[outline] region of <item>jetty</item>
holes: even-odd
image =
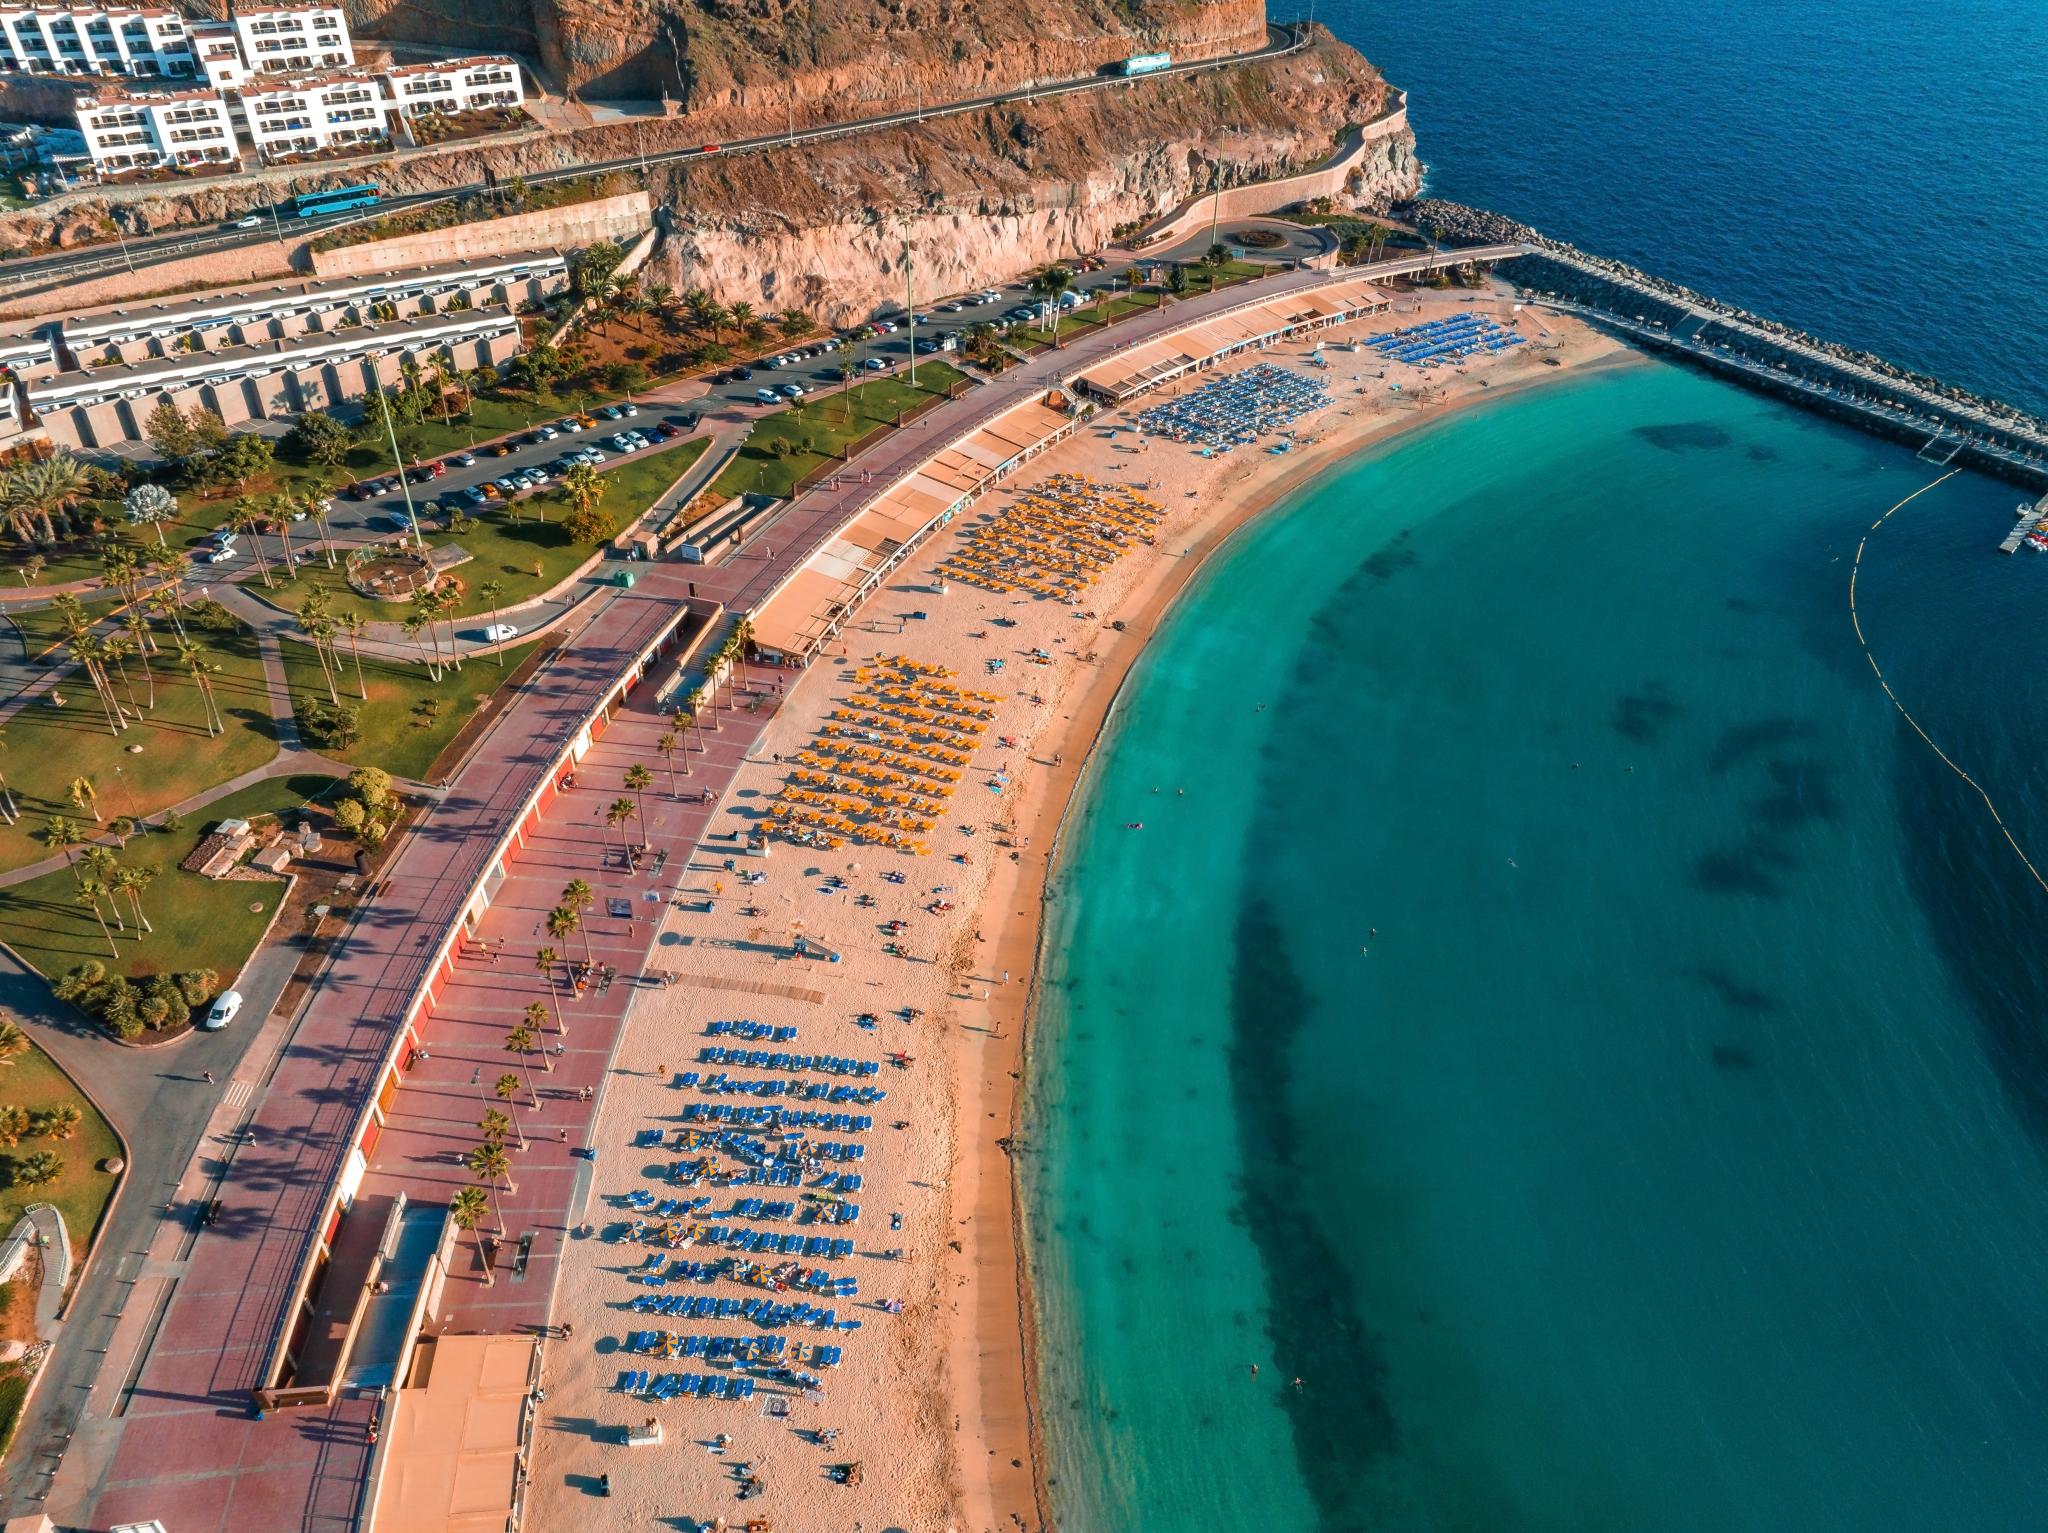
[[[1677,324],[1643,314],[1623,315],[1609,307],[1532,291],[1524,301],[1586,318],[1653,349],[1677,355],[1768,392],[1915,446],[1923,459],[1943,465],[1963,462],[2037,488],[2048,488],[2048,435],[1993,417],[1976,406],[1953,401],[1940,394],[1720,316],[1692,312]],[[1715,339],[1716,328],[1769,345],[1763,357],[1730,340]],[[1781,354],[1789,351],[1797,354],[1798,365]]]
[[[2012,530],[2001,543],[1999,550],[2002,554],[2010,555],[2016,552],[2028,537],[2048,522],[2048,494],[2044,494],[2029,510],[2023,505]]]

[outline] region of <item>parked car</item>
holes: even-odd
[[[579,417],[569,417],[555,423],[559,431],[567,433],[578,433],[584,429],[584,425]]]
[[[665,441],[673,438],[681,434],[681,428],[670,422],[662,422],[652,428],[654,436]]]
[[[865,360],[862,367],[871,372],[880,372],[887,371],[891,364],[885,358],[871,357]]]
[[[1004,318],[1013,323],[1021,323],[1033,320],[1037,317],[1036,311],[1030,307],[1018,306],[1005,312]]]
[[[783,397],[793,401],[802,399],[806,392],[803,387],[792,382],[780,386],[779,391]]]
[[[473,467],[477,461],[473,453],[465,451],[456,454],[452,461],[463,468]]]
[[[962,300],[954,299],[938,305],[939,312],[956,313],[963,311],[967,305]]]
[[[535,487],[536,482],[528,471],[522,470],[511,476],[512,482],[520,491],[530,490]]]
[[[547,468],[540,466],[532,466],[524,471],[537,485],[542,485],[548,482],[551,476]]]
[[[492,444],[486,449],[490,455],[496,457],[502,457],[510,454],[513,449],[512,443],[506,440],[501,440]]]
[[[557,439],[560,434],[556,427],[544,425],[533,434],[539,442],[549,442]]]
[[[502,495],[508,495],[514,492],[518,487],[516,479],[510,475],[493,479],[492,484]]]
[[[622,411],[615,405],[606,405],[595,412],[600,418],[610,421],[616,421],[622,417]]]
[[[489,498],[483,489],[476,486],[467,486],[458,492],[471,507],[483,505]]]
[[[479,492],[487,502],[503,499],[504,493],[495,482],[478,486]]]
[[[755,396],[758,401],[764,404],[772,405],[782,403],[781,399],[774,389],[764,387],[755,390]]]
[[[750,381],[755,375],[753,369],[744,365],[733,368],[732,376],[735,381]]]
[[[217,997],[201,1025],[204,1030],[215,1031],[225,1028],[239,1013],[243,1005],[243,998],[239,991],[230,989]]]

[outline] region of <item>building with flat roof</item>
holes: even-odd
[[[100,307],[64,316],[58,324],[63,344],[74,360],[90,361],[106,348],[149,344],[165,351],[180,336],[238,327],[244,331],[269,322],[304,320],[299,329],[321,328],[382,303],[449,309],[459,295],[477,309],[497,305],[513,308],[563,292],[568,283],[568,262],[559,251],[534,251],[319,281],[292,282]],[[0,362],[5,362],[11,339],[0,336]]]
[[[317,153],[330,148],[385,141],[389,136],[388,99],[382,79],[370,71],[348,70],[319,74],[254,80],[240,88],[243,122],[251,142],[265,160]]]
[[[186,18],[168,7],[136,5],[0,4],[0,69],[45,74],[180,77],[195,73]]]
[[[239,164],[241,151],[229,105],[214,92],[202,90],[142,94],[109,86],[77,105],[77,120],[95,169],[103,173],[164,167],[196,167]]]
[[[326,67],[310,72],[275,72],[265,67],[284,56],[265,56],[262,64],[251,64],[239,32],[231,34],[225,22],[193,25],[193,46],[208,86],[169,98],[109,87],[77,107],[80,129],[95,170],[103,175],[174,166],[239,163],[245,139],[264,163],[389,141],[401,122],[524,103],[521,66],[507,55],[483,56],[388,68]],[[203,116],[213,127],[202,136],[194,132],[194,119]],[[354,58],[344,36],[341,51],[319,57]],[[233,24],[239,29],[251,23],[246,15]]]
[[[163,398],[180,407],[210,409],[232,428],[254,420],[287,418],[314,409],[331,409],[398,382],[406,359],[445,356],[455,368],[500,367],[518,353],[522,336],[515,314],[501,306],[311,331],[258,343],[76,367],[27,383],[26,397],[53,441],[65,446],[102,448],[143,438],[147,418]]]

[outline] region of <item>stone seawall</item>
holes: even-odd
[[[1502,215],[1439,199],[1423,199],[1404,206],[1401,213],[1448,245],[1521,241],[1538,247],[1536,254],[1501,266],[1500,273],[1523,287],[1622,318],[1642,317],[1668,328],[1685,323],[1715,325],[1715,336],[1739,340],[1740,355],[1798,376],[1812,378],[1827,373],[1948,418],[1958,433],[1993,432],[2009,434],[2027,451],[2048,440],[2048,422],[2019,409],[1890,362],[1881,356],[1816,337],[1782,322],[1763,317],[1617,261],[1593,255]]]

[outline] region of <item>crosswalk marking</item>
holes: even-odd
[[[252,1084],[244,1079],[237,1079],[228,1083],[223,1099],[226,1106],[230,1108],[236,1107],[248,1100],[252,1093]]]

